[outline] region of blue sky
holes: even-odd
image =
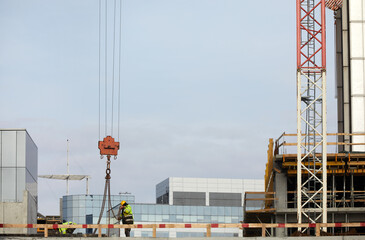
[[[112,162],[112,175],[111,186],[113,194],[127,191],[135,195],[137,202],[155,202],[155,184],[170,177],[263,178],[266,161],[266,153],[269,138],[276,138],[283,132],[296,133],[296,58],[295,1],[289,0],[276,1],[216,0],[123,0],[122,11],[122,40],[120,136],[121,148],[118,159]],[[99,0],[0,0],[0,128],[26,128],[38,146],[39,174],[66,174],[66,140],[70,138],[70,174],[91,174],[90,193],[102,194],[104,185],[105,161],[100,159],[97,148],[99,119],[98,105],[99,75]],[[336,109],[334,81],[334,60],[333,13],[327,10],[328,72],[328,132],[336,132]],[[39,212],[48,215],[59,213],[59,198],[66,193],[66,183],[50,180],[38,179]],[[70,194],[85,193],[85,182],[71,182]],[[108,17],[111,24],[113,9],[109,8]],[[112,65],[109,58],[108,75],[111,76]],[[108,1],[109,7],[113,6],[113,1]]]

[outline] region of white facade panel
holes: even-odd
[[[208,184],[208,186],[207,191],[211,192],[215,192],[219,189],[218,188],[217,184]]]
[[[169,192],[169,204],[174,206],[173,199],[173,192],[205,192],[206,199],[206,206],[209,206],[209,193],[238,193],[242,194],[242,203],[243,205],[245,191],[264,191],[264,179],[229,179],[207,178],[177,178],[169,178],[156,185],[156,198],[166,193],[167,188]]]
[[[352,20],[350,19],[361,19],[363,15],[363,9],[362,11],[363,4],[363,0],[349,0],[349,5],[350,21]]]
[[[353,116],[354,120],[352,124],[352,126],[354,130],[353,132],[364,132],[365,128],[364,123],[364,98],[362,97],[354,97],[352,104],[353,108],[357,110],[355,111],[353,111]]]
[[[3,131],[2,134],[2,146],[1,144],[2,152],[2,167],[16,167],[16,131]]]
[[[363,55],[363,43],[362,39],[363,39],[362,33],[363,27],[361,23],[359,22],[350,22],[351,31],[350,46],[350,50],[351,58],[361,58]],[[359,20],[355,20],[353,21],[357,21]]]
[[[351,86],[352,90],[351,93],[353,98],[357,98],[362,97],[364,96],[355,96],[358,95],[363,95],[364,93],[364,61],[362,60],[352,60],[351,75]],[[353,111],[357,110],[357,108],[356,107]]]
[[[349,15],[350,49],[351,84],[351,123],[352,133],[359,133],[364,132],[365,128],[365,90],[364,86],[365,78],[364,71],[365,73],[365,48],[364,50],[365,42],[365,4],[363,0],[349,0]],[[363,143],[365,142],[363,137],[353,136],[352,139],[352,143]],[[365,145],[352,146],[352,151],[365,151]]]
[[[16,134],[16,166],[19,167],[26,167],[26,145],[25,141],[26,137],[26,132],[24,131],[17,131]]]
[[[25,171],[26,171],[25,167],[21,167],[23,168],[16,168],[16,202],[22,202],[23,200],[23,192],[25,188],[26,190],[26,178]]]
[[[25,138],[26,146],[26,167],[35,181],[36,182],[37,182],[38,176],[38,149],[36,145],[32,139],[29,135],[30,134],[26,134],[26,140]]]
[[[16,196],[16,168],[2,168],[2,202],[15,202]]]

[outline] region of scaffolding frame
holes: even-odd
[[[325,0],[297,0],[297,94],[297,204],[297,220],[300,225],[303,221],[303,216],[308,223],[318,223],[321,219],[323,223],[327,223],[327,136],[326,88],[326,44],[325,21]],[[300,226],[297,230],[301,231]],[[326,231],[325,226],[322,230]]]

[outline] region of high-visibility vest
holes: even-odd
[[[130,205],[126,205],[128,206],[125,206],[123,213],[124,217],[131,215],[132,215],[133,218],[133,216],[132,209]]]
[[[63,234],[67,234],[66,233],[67,228],[59,228],[59,232]],[[72,222],[67,222],[63,223],[63,225],[71,225],[75,223]]]
[[[123,219],[123,223],[128,224],[133,224],[133,216],[132,209],[130,205],[126,205],[128,206],[125,206],[123,212],[121,213],[121,217],[122,216],[124,220]]]

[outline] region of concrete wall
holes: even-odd
[[[0,222],[6,224],[37,224],[37,205],[34,199],[30,195],[28,191],[24,190],[23,195],[23,202],[0,202]],[[0,234],[36,234],[36,228],[22,229],[15,229],[17,228],[10,229],[0,228]]]

